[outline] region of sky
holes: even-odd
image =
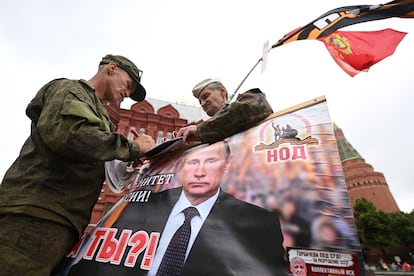
[[[45,0],[29,1],[18,0],[4,2],[0,11],[0,50],[2,63],[0,67],[0,120],[2,128],[0,178],[18,155],[21,146],[29,134],[30,122],[25,115],[25,108],[42,85],[55,78],[90,79],[96,72],[99,61],[105,54],[119,54],[128,57],[143,71],[142,82],[150,98],[198,105],[191,93],[192,87],[202,79],[216,77],[221,79],[230,93],[234,92],[262,55],[263,47],[266,42],[273,44],[291,30],[307,24],[331,9],[345,6],[387,3],[370,0],[315,0],[311,1],[239,0],[153,0],[149,1],[139,0]],[[331,119],[344,131],[345,137],[375,171],[382,172],[401,211],[410,213],[414,208],[414,172],[412,163],[414,127],[409,114],[414,100],[412,70],[414,59],[411,48],[414,43],[414,19],[393,18],[353,25],[340,30],[371,31],[389,28],[408,33],[398,46],[394,54],[354,77],[347,75],[334,61],[322,43],[315,40],[296,41],[268,51],[267,68],[263,73],[259,64],[240,88],[239,93],[258,86],[265,93],[275,112],[322,96],[326,98]],[[122,108],[129,108],[133,101],[127,100],[122,103]]]

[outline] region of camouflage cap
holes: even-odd
[[[203,89],[205,88],[212,83],[218,83],[221,85],[223,85],[220,79],[214,78],[208,78],[198,83],[192,90],[193,95],[198,99],[199,96]]]
[[[133,80],[134,80],[136,84],[136,88],[130,96],[130,98],[136,101],[140,101],[144,100],[146,95],[146,91],[144,87],[142,86],[140,82],[143,71],[138,69],[134,63],[128,59],[122,56],[118,55],[111,55],[109,54],[102,58],[100,65],[105,64],[113,63],[115,64],[128,73]]]

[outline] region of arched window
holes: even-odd
[[[161,130],[159,131],[158,131],[156,140],[156,144],[161,144],[163,141],[163,131]]]

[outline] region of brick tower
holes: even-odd
[[[345,137],[342,130],[334,123],[334,132],[336,137],[338,149],[345,177],[345,179],[352,207],[353,207],[357,198],[364,198],[370,201],[379,210],[386,212],[398,212],[400,210],[390,190],[383,173],[374,171],[372,165],[366,163],[364,159],[349,142]]]

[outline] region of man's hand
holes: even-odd
[[[155,141],[154,140],[151,136],[145,134],[141,134],[139,135],[134,137],[134,141],[138,143],[139,144],[141,153],[143,153],[147,152],[152,149],[155,145]]]
[[[183,142],[186,143],[195,142],[200,140],[197,130],[197,126],[195,125],[189,125],[191,126],[184,127],[179,130],[177,134],[177,137],[183,137]]]

